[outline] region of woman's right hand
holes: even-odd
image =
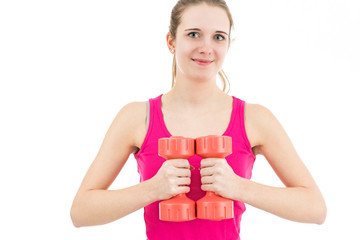
[[[169,199],[181,193],[188,193],[190,190],[189,184],[190,184],[191,171],[191,167],[187,159],[172,159],[164,162],[161,167],[158,171],[156,175],[151,179],[153,183],[154,189],[156,195],[159,200],[164,200]]]

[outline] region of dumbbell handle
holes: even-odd
[[[195,202],[187,197],[185,193],[182,193],[170,199],[159,202],[159,208],[160,220],[176,222],[187,221],[195,219]],[[176,159],[187,159],[195,154],[195,140],[190,138],[178,137],[173,137],[167,138],[160,138],[158,142],[158,154],[167,160]]]
[[[201,219],[216,220],[220,220],[224,219],[233,218],[233,201],[229,199],[224,198],[217,195],[213,192],[208,191],[204,197],[197,201],[197,217]],[[232,138],[227,136],[219,136],[211,135],[209,136],[201,137],[196,139],[196,153],[200,156],[204,158],[224,158],[232,153]]]

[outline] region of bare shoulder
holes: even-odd
[[[250,103],[246,103],[245,108],[245,126],[248,137],[249,140],[254,152],[259,153],[258,149],[261,145],[263,143],[264,137],[268,131],[275,130],[280,127],[280,123],[278,122],[276,118],[270,110],[263,105]]]
[[[132,116],[139,118],[140,117],[139,115],[145,114],[144,117],[146,117],[146,102],[131,102],[127,104],[120,110],[119,114],[129,117],[133,117]],[[132,121],[135,120],[136,122],[136,119],[131,119]]]
[[[263,105],[250,103],[246,103],[245,108],[245,117],[252,121],[256,121],[256,123],[259,123],[266,122],[266,120],[270,120],[275,118],[271,111]]]
[[[138,148],[140,143],[141,144],[146,133],[147,102],[146,101],[142,102],[131,102],[127,104],[120,110],[115,119],[113,124],[117,124],[121,125],[121,129],[123,129],[123,131],[127,131],[127,134],[130,139],[132,139],[132,143],[133,147]]]

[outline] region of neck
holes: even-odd
[[[181,103],[181,106],[188,108],[200,108],[206,106],[215,102],[221,97],[227,95],[217,87],[216,83],[216,79],[204,81],[199,81],[182,78],[177,77],[174,87],[166,94],[165,98],[167,99],[166,101],[173,103]]]

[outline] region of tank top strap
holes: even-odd
[[[150,113],[152,110],[153,114],[152,113],[154,128],[160,133],[162,137],[170,137],[171,135],[168,131],[165,125],[165,124],[161,107],[161,98],[163,94],[162,94],[157,97],[149,100],[150,101],[150,105],[152,105],[152,108],[150,108]]]
[[[147,132],[141,147],[139,151],[135,154],[133,155],[136,157],[140,156],[145,150],[145,152],[150,150],[155,151],[155,147],[153,146],[157,146],[157,142],[159,138],[166,137],[170,137],[167,132],[165,127],[162,113],[161,108],[161,96],[163,95],[157,96],[159,97],[149,99],[149,109],[147,118],[149,119],[148,124]]]
[[[246,102],[236,97],[233,97],[234,101],[233,106],[233,111],[230,123],[231,125],[225,135],[231,136],[235,141],[240,142],[245,148],[252,156],[251,157],[255,159],[255,155],[252,154],[252,152],[251,145],[247,136],[245,125],[245,112]]]

